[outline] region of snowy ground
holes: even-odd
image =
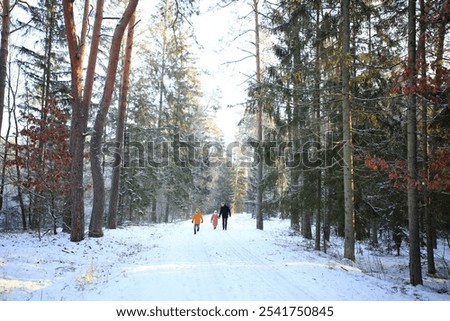
[[[40,242],[33,234],[0,234],[0,300],[13,301],[64,301],[68,300],[97,301],[139,301],[143,300],[170,301],[267,301],[413,301],[450,301],[450,282],[448,278],[431,278],[424,275],[425,285],[415,287],[408,285],[408,256],[376,256],[358,245],[358,261],[354,265],[341,259],[341,246],[330,247],[328,254],[313,251],[311,243],[290,233],[289,222],[279,220],[265,221],[264,231],[256,230],[255,223],[248,214],[237,214],[230,217],[228,230],[213,229],[207,215],[199,233],[194,236],[191,221],[150,226],[128,227],[115,230],[105,230],[104,238],[90,238],[78,243],[70,242],[66,234],[45,235]],[[443,256],[449,249],[439,248],[437,252],[437,265],[448,267],[448,256],[445,262]]]

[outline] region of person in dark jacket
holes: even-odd
[[[231,218],[231,212],[229,207],[224,203],[223,203],[220,209],[219,216],[219,218],[222,217],[222,222],[223,230],[227,230],[227,223],[229,215]]]

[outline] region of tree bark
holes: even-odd
[[[434,258],[434,244],[433,217],[429,210],[429,193],[427,184],[423,184],[423,213],[425,218],[426,234],[427,260],[428,274],[436,274]],[[420,0],[420,12],[421,18],[419,21],[420,34],[418,44],[418,54],[420,62],[420,75],[422,80],[427,79],[426,54],[426,47],[425,42],[428,25],[427,17],[428,13],[426,9],[425,0]],[[422,149],[423,161],[422,168],[425,174],[426,180],[429,180],[428,155],[428,102],[424,100],[421,104],[422,118]]]
[[[80,76],[75,77],[78,84],[74,82],[74,77],[72,77],[72,90],[76,87],[79,92],[72,102],[72,119],[70,143],[70,149],[72,154],[71,175],[71,192],[66,201],[67,207],[70,208],[70,215],[64,215],[64,227],[71,226],[71,238],[74,242],[84,239],[84,188],[83,184],[85,132],[87,125],[88,117],[91,101],[100,36],[103,14],[104,0],[97,0],[96,7],[96,11],[89,57],[85,81],[83,90],[83,85],[81,76],[82,71],[77,69],[83,66],[83,61],[88,28],[88,23],[90,7],[90,0],[85,0],[81,31],[80,41],[77,45],[72,3],[70,4],[63,3],[64,15],[66,22],[66,32],[68,33],[69,53],[71,55],[72,75],[75,72],[80,74]],[[66,6],[72,13],[66,11]],[[77,63],[74,66],[72,59]],[[80,62],[76,61],[80,58]]]
[[[352,125],[350,99],[350,69],[349,65],[350,57],[350,19],[349,0],[342,0],[342,62],[341,66],[342,70],[342,93],[343,97],[342,106],[343,128],[343,142],[344,140],[343,153],[344,163],[343,167],[344,177],[343,176],[344,184],[345,232],[344,249],[344,257],[353,261],[355,260],[355,255],[354,251],[355,243],[354,227],[355,223],[354,202],[354,182],[353,163],[352,140]]]
[[[416,67],[416,0],[409,0],[408,5],[408,57],[407,100],[407,158],[409,178],[407,188],[407,195],[409,226],[409,243],[410,247],[409,256],[410,281],[413,286],[423,284],[420,257],[420,235],[419,220],[417,198],[417,138],[416,133],[417,129],[416,108],[416,96],[414,92],[415,84],[415,78],[417,74]]]
[[[96,67],[99,48],[101,33],[101,29],[103,18],[104,4],[104,0],[97,0],[96,11],[94,23],[88,63],[86,73],[86,77],[84,89],[83,94],[83,99],[84,113],[88,115],[91,103],[92,94],[94,81],[95,77],[95,71]],[[84,122],[85,120],[84,127],[86,129],[88,117],[85,117]],[[86,31],[84,29],[81,33],[85,36]]]
[[[71,207],[71,241],[77,242],[84,239],[84,193],[83,178],[84,156],[84,126],[86,114],[83,112],[82,91],[82,72],[86,33],[83,33],[79,42],[76,32],[76,28],[74,12],[73,1],[69,0],[63,0],[63,9],[64,17],[71,69],[72,118],[71,121],[70,144],[70,148],[72,156],[70,174],[71,187],[69,203]],[[82,29],[87,31],[87,17],[88,11],[85,9]],[[89,7],[89,0],[85,0],[85,8]]]
[[[129,80],[131,61],[132,47],[134,34],[135,14],[133,14],[128,25],[128,29],[124,67],[122,78],[122,85],[120,98],[119,115],[117,123],[115,148],[110,197],[108,218],[107,227],[114,230],[117,226],[117,212],[119,200],[119,194],[121,167],[121,160],[124,138],[124,131],[127,102],[127,98],[129,86]]]
[[[0,137],[2,130],[3,116],[5,105],[5,100],[7,72],[7,68],[9,52],[10,21],[10,0],[3,0],[2,24],[0,44]],[[0,211],[2,210],[3,204],[4,184],[6,167],[4,162],[2,166],[2,172],[0,198]],[[7,151],[7,147],[5,146],[4,160],[6,160]]]
[[[289,33],[289,42],[292,49],[292,95],[293,113],[292,117],[293,145],[293,152],[303,155],[303,144],[306,142],[301,131],[305,129],[306,117],[305,107],[301,105],[302,99],[302,77],[299,76],[302,72],[301,42],[298,36],[302,32],[301,27],[301,17],[293,12],[290,13],[293,15],[292,29]],[[305,219],[308,214],[303,207],[304,201],[302,193],[305,189],[305,173],[300,164],[291,169],[291,183],[295,186],[294,191],[293,200],[291,203],[291,227],[300,232],[305,237],[310,239],[307,234],[308,230],[311,234],[311,223]],[[303,164],[303,156],[300,157]]]
[[[115,29],[112,40],[104,90],[97,115],[95,120],[90,147],[90,158],[93,183],[93,206],[89,229],[89,236],[94,237],[103,237],[103,232],[102,228],[105,203],[105,190],[104,181],[101,164],[102,140],[105,122],[112,98],[120,51],[121,42],[127,26],[136,9],[139,0],[130,0],[121,19]]]
[[[3,118],[3,114],[5,102],[6,83],[7,73],[7,64],[9,52],[9,46],[10,24],[10,0],[3,0],[2,25],[1,35],[0,54],[0,133],[1,133]],[[4,197],[1,194],[0,197]]]
[[[320,86],[321,80],[321,72],[320,68],[321,58],[320,25],[321,5],[322,7],[321,1],[317,1],[316,18],[316,44],[315,53],[314,76],[314,86],[313,101],[316,125],[316,137],[317,146],[320,146],[321,142],[321,128],[320,124],[321,116],[321,108],[320,104],[321,100]],[[317,202],[317,206],[315,218],[315,250],[320,251],[321,237],[321,228],[322,194],[322,172],[321,168],[317,168],[316,178],[317,178],[316,184]]]
[[[260,151],[260,156],[259,161],[257,167],[257,186],[256,209],[256,228],[263,231],[263,223],[262,200],[262,189],[263,169],[262,130],[262,103],[260,95],[260,90],[258,90],[257,97],[257,138]],[[261,73],[260,60],[259,27],[259,15],[258,6],[259,0],[253,0],[255,25],[255,41],[256,63],[256,85],[259,87],[261,84]]]

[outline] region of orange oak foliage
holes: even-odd
[[[439,149],[430,154],[429,164],[427,168],[423,168],[419,173],[418,180],[413,184],[416,186],[421,186],[430,190],[440,190],[445,191],[450,189],[450,149]],[[411,175],[409,175],[406,162],[402,160],[397,160],[389,162],[382,158],[371,155],[366,155],[365,162],[366,167],[372,170],[378,171],[378,170],[386,172],[389,178],[393,183],[396,188],[406,188],[411,179]]]
[[[63,110],[59,109],[56,99],[50,99],[39,115],[22,113],[22,117],[27,120],[29,125],[24,129],[20,133],[24,139],[23,144],[10,144],[10,147],[17,152],[15,157],[8,160],[6,165],[13,166],[17,166],[28,169],[28,174],[19,184],[27,189],[41,193],[57,193],[62,196],[69,190],[68,181],[71,156],[69,150],[69,133],[66,124],[69,116]]]

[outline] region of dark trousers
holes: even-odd
[[[200,228],[200,224],[194,224],[194,233],[195,235],[197,231],[198,232]]]
[[[227,230],[227,223],[228,217],[222,217],[222,222],[223,230]]]

